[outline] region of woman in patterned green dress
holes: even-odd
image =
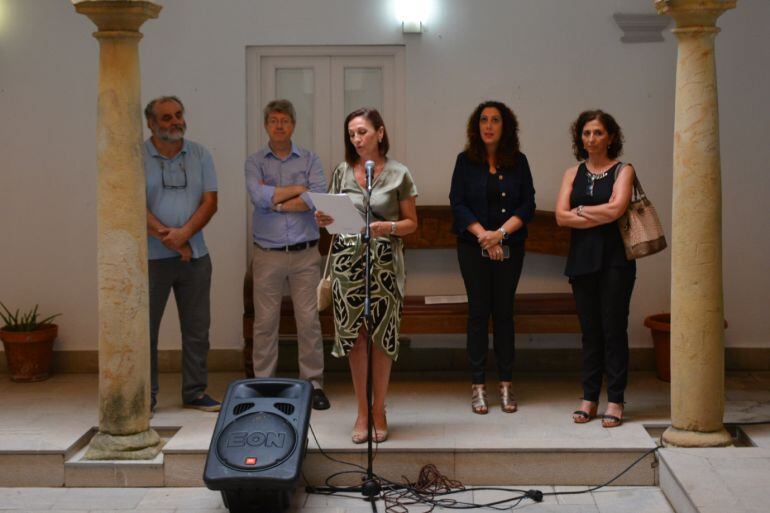
[[[364,317],[364,277],[365,245],[360,234],[338,235],[333,243],[331,268],[332,294],[335,324],[335,341],[333,355],[339,357],[348,356],[358,407],[358,415],[352,433],[353,443],[367,442],[367,417],[366,384],[367,362],[366,348],[367,330],[371,332],[373,343],[373,408],[374,442],[384,442],[388,435],[385,402],[392,363],[398,356],[398,342],[405,278],[402,237],[417,230],[416,199],[417,191],[409,171],[405,166],[387,156],[389,145],[387,132],[379,112],[371,107],[353,111],[345,120],[345,160],[334,169],[329,192],[348,194],[359,211],[365,213],[366,182],[365,161],[372,160],[375,164],[370,204],[374,221],[370,223],[372,258],[371,306],[372,320],[368,326]],[[324,227],[332,223],[334,219],[317,210],[316,219],[319,226]]]

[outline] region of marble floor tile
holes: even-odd
[[[581,486],[555,486],[555,492],[563,494],[554,496],[559,504],[596,505],[595,501],[591,492],[586,492],[591,487]],[[573,493],[575,492],[584,492],[586,493]],[[567,495],[562,493],[567,492]]]
[[[221,495],[218,491],[214,491],[203,488],[157,488],[155,489],[149,489],[141,501],[137,506],[136,510],[153,509],[166,509],[171,507],[182,510],[216,509],[224,507]]]
[[[147,493],[147,489],[127,488],[65,488],[63,493],[52,506],[52,510],[78,510],[82,509],[91,510],[132,510],[136,508]]]
[[[50,509],[62,495],[65,489],[60,488],[0,488],[0,511],[17,509],[43,510]]]
[[[620,510],[626,513],[675,513],[662,491],[655,487],[608,487],[593,492],[593,496],[600,513],[615,513]]]

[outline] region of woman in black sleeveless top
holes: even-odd
[[[596,416],[603,374],[607,375],[607,407],[601,421],[604,427],[614,427],[622,424],[624,393],[627,383],[629,353],[627,331],[629,305],[636,274],[635,261],[626,259],[624,247],[616,221],[627,209],[631,197],[634,171],[632,167],[617,160],[622,151],[623,136],[620,128],[612,116],[599,110],[582,112],[571,127],[574,153],[580,164],[566,170],[557,200],[556,217],[558,225],[571,227],[571,243],[565,272],[572,286],[581,326],[583,352],[582,375],[583,396],[580,408],[572,414],[575,423],[586,423]]]

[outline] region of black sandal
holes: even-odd
[[[579,424],[586,423],[595,418],[597,413],[598,407],[598,403],[593,403],[593,407],[589,411],[581,410],[577,410],[573,412],[573,422]]]
[[[583,410],[577,410],[573,412],[573,423],[586,423],[593,419],[593,416],[587,412]]]
[[[622,417],[618,417],[613,415],[606,415],[606,414],[602,416],[602,427],[607,428],[612,428],[617,427],[621,425],[623,421]]]

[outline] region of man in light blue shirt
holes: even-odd
[[[158,334],[165,306],[172,288],[177,303],[182,334],[182,401],[184,407],[217,412],[221,404],[205,393],[207,385],[207,357],[209,346],[211,264],[202,230],[217,210],[217,188],[216,175],[211,154],[200,144],[184,139],[186,128],[183,104],[177,97],[165,96],[151,101],[144,110],[152,135],[143,145],[147,203],[149,297],[150,305],[151,382],[151,407],[154,413],[159,388],[157,361]]]
[[[288,100],[274,100],[264,108],[264,125],[269,138],[269,144],[247,158],[245,165],[246,186],[254,208],[252,225],[254,246],[252,263],[254,315],[253,334],[253,365],[255,377],[270,377],[275,374],[278,357],[278,333],[283,287],[288,282],[293,305],[298,337],[298,358],[300,378],[310,380],[314,388],[312,404],[314,409],[328,409],[330,404],[323,391],[323,377],[324,359],[321,329],[317,309],[316,288],[320,280],[320,255],[317,247],[319,231],[314,219],[312,202],[307,191],[326,192],[326,182],[318,155],[294,145],[291,139],[296,121],[294,106]]]

